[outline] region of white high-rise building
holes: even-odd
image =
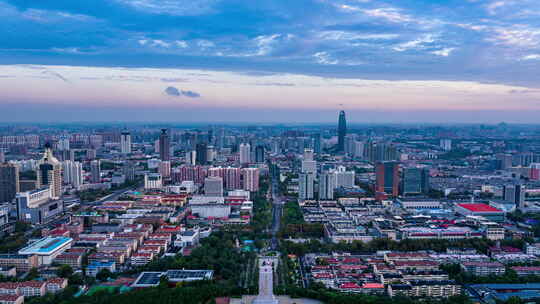
[[[63,179],[65,184],[69,184],[71,185],[76,189],[80,189],[80,188],[83,183],[83,173],[82,166],[80,162],[77,162],[68,160],[63,162]]]
[[[187,153],[186,151],[185,161],[187,165],[196,165],[196,151],[188,151]]]
[[[50,144],[45,144],[45,151],[42,158],[39,163],[39,168],[37,174],[37,182],[39,189],[43,186],[48,186],[51,190],[51,195],[53,198],[57,198],[61,197],[62,193],[62,165],[54,156]]]
[[[355,183],[355,172],[353,171],[346,171],[346,169],[344,166],[340,166],[333,172],[335,179],[335,187],[337,188],[342,187],[349,188],[354,187]]]
[[[317,171],[317,162],[313,160],[303,160],[301,164],[302,167],[301,168],[302,173],[311,173],[315,174]]]
[[[333,200],[334,198],[335,182],[336,180],[334,175],[330,173],[326,172],[323,172],[319,177],[319,199],[324,200]]]
[[[160,174],[154,173],[148,173],[150,174],[145,174],[144,181],[144,185],[145,189],[150,190],[158,190],[162,188],[163,186],[162,176]]]
[[[363,158],[364,152],[364,142],[360,141],[356,141],[358,142],[355,142],[354,157],[361,158]]]
[[[57,143],[57,150],[62,151],[66,151],[70,150],[70,142],[68,137],[64,135],[60,137]]]
[[[314,159],[314,150],[312,149],[304,149],[303,157],[303,161],[313,161]]]
[[[122,132],[121,135],[121,153],[124,154],[129,154],[132,152],[131,147],[131,136],[129,132]]]
[[[452,148],[452,140],[450,139],[441,139],[440,142],[440,147],[445,151],[450,151]]]
[[[249,143],[241,143],[239,147],[239,158],[240,164],[249,164],[251,161],[251,148]]]
[[[301,173],[299,176],[299,199],[300,201],[312,199],[314,198],[314,174],[310,173]]]

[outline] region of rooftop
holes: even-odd
[[[20,250],[19,249],[19,254],[30,254],[47,255],[72,242],[74,239],[67,237],[52,237],[48,236],[50,237],[43,238],[38,241],[31,244]]]
[[[462,204],[458,204],[458,206],[473,212],[503,212],[503,211],[486,204],[480,203],[460,203]]]

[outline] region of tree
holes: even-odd
[[[110,270],[106,269],[102,269],[97,273],[96,278],[101,281],[105,281],[106,280],[110,277],[112,276],[112,274]]]
[[[56,272],[58,276],[62,278],[66,278],[70,277],[73,273],[73,270],[71,266],[67,265],[61,265]]]
[[[26,277],[26,280],[32,280],[38,277],[39,275],[38,269],[34,267],[32,268],[31,268]]]

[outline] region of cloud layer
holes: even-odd
[[[153,99],[176,97],[199,98],[207,103],[217,102],[221,106],[231,103],[241,107],[310,106],[302,100],[315,99],[315,107],[323,108],[342,103],[363,108],[365,99],[383,109],[406,108],[413,103],[415,109],[472,107],[476,109],[509,108],[535,109],[538,105],[537,92],[540,85],[540,3],[536,0],[442,0],[438,1],[348,0],[298,0],[292,1],[258,0],[256,5],[244,0],[95,0],[90,3],[70,0],[38,1],[5,0],[0,2],[0,78],[0,104],[16,100],[49,99],[59,101],[74,100],[83,103],[86,95],[94,102],[121,103],[129,99],[151,104]],[[496,96],[491,96],[483,84],[499,85]],[[29,81],[41,95],[25,90]],[[132,96],[128,86],[137,86],[138,96]],[[391,87],[393,91],[380,91],[381,86]],[[323,97],[331,101],[331,105],[322,103]],[[51,84],[54,90],[40,90]],[[405,88],[404,84],[423,87]],[[320,91],[306,88],[325,88]]]

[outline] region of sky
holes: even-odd
[[[186,122],[337,122],[338,110],[346,110],[349,121],[373,123],[396,122],[538,123],[540,112],[540,0],[255,0],[102,0],[84,1],[0,0],[0,122],[151,121]]]

